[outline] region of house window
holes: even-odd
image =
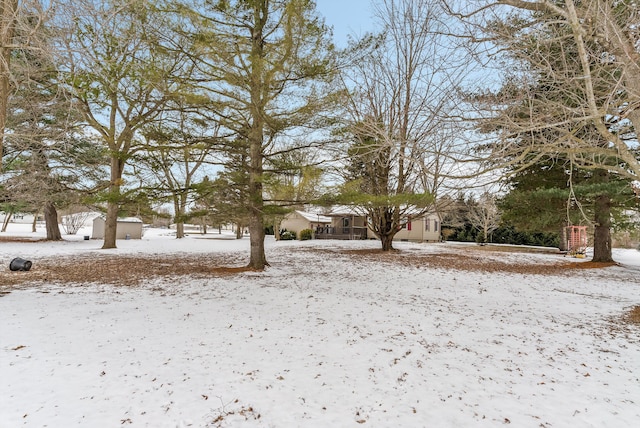
[[[425,219],[425,231],[430,231],[430,219],[426,218],[428,219]]]
[[[439,229],[438,230],[439,225],[437,220],[434,220],[434,231],[436,231],[436,233]]]

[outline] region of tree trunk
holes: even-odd
[[[264,229],[264,216],[263,211],[264,207],[262,182],[263,178],[263,123],[257,112],[258,119],[250,134],[249,142],[250,146],[250,163],[248,191],[250,248],[250,259],[247,267],[258,270],[263,270],[268,265],[266,258],[264,247],[265,232]]]
[[[47,202],[44,206],[44,214],[46,229],[46,240],[53,241],[57,241],[62,240],[61,233],[59,228],[57,211],[54,204],[51,202]]]
[[[265,236],[264,225],[263,175],[265,116],[266,101],[264,96],[267,91],[264,72],[267,61],[265,51],[266,40],[263,31],[266,24],[270,6],[268,2],[255,2],[253,5],[254,25],[251,31],[251,65],[249,86],[250,90],[251,105],[249,115],[251,120],[248,132],[249,155],[248,200],[250,244],[250,259],[247,267],[258,270],[263,270],[268,265],[264,248],[264,240]]]
[[[107,206],[107,211],[105,219],[104,241],[103,244],[102,249],[109,249],[116,248],[117,220],[119,207],[117,203],[110,201]]]
[[[236,226],[236,239],[241,239],[243,236],[243,227],[242,225],[238,223]]]
[[[396,209],[386,207],[380,209],[379,223],[379,231],[378,235],[381,241],[382,251],[388,251],[393,250],[393,240],[398,230],[398,219],[399,217]]]
[[[569,250],[568,246],[567,225],[565,224],[564,223],[559,231],[559,251],[564,252]]]
[[[393,240],[393,236],[387,235],[381,235],[380,238],[382,246],[382,251],[389,251],[393,250],[393,246],[392,244]]]
[[[32,233],[36,233],[37,231],[37,224],[38,212],[34,213],[34,218],[32,224]]]
[[[276,219],[278,220],[274,221],[274,239],[277,241],[279,241],[281,237],[280,234],[280,229],[281,221],[280,219]]]
[[[124,167],[124,162],[117,153],[111,156],[111,163],[110,167],[111,179],[109,190],[105,223],[104,238],[102,249],[108,249],[117,248],[116,244],[117,228],[117,223],[120,199],[120,189],[122,181],[122,174]]]
[[[259,270],[263,270],[268,265],[266,258],[264,247],[265,232],[264,229],[264,223],[262,214],[254,212],[249,221],[250,245],[250,260],[248,267]]]
[[[6,232],[7,228],[8,225],[13,214],[13,212],[12,211],[6,212],[5,210],[5,216],[2,227],[1,232]]]
[[[174,195],[174,207],[176,226],[176,239],[180,239],[184,238],[184,218],[185,204],[178,195]]]
[[[600,195],[596,197],[595,204],[595,217],[594,240],[594,252],[592,261],[597,262],[613,262],[612,251],[611,226],[611,201],[609,195]]]

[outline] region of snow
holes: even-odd
[[[330,223],[332,222],[332,218],[324,215],[311,213],[297,210],[296,213],[297,213],[305,219],[311,222],[326,223]]]
[[[377,248],[377,241],[275,241],[267,239],[267,257],[272,266],[265,271],[206,278],[175,277],[150,280],[139,286],[127,287],[104,284],[37,284],[6,289],[0,296],[0,427],[357,427],[488,427],[508,425],[519,427],[632,427],[640,420],[640,327],[618,322],[623,313],[640,302],[640,251],[615,249],[615,258],[622,263],[603,272],[579,268],[572,277],[459,271],[408,264],[393,265],[345,256],[337,250]],[[33,270],[38,269],[38,258],[78,254],[153,254],[165,256],[222,252],[236,254],[240,265],[246,261],[249,239],[234,240],[230,235],[193,235],[177,241],[167,230],[150,229],[141,240],[118,240],[118,250],[99,250],[103,241],[83,241],[82,232],[61,242],[0,242],[0,259],[7,270],[10,259],[19,256],[33,261]],[[395,247],[410,255],[462,251],[463,245],[395,243]],[[510,262],[559,261],[557,254],[505,253],[502,258]]]

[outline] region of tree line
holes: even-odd
[[[620,213],[638,208],[637,181],[640,165],[635,126],[640,119],[638,83],[638,7],[634,2],[526,0],[471,1],[441,0],[374,0],[375,32],[351,40],[347,49],[336,49],[327,26],[312,0],[87,0],[74,1],[0,0],[0,129],[2,145],[1,202],[4,210],[43,211],[49,239],[60,239],[56,211],[78,204],[105,207],[106,221],[103,249],[116,247],[116,220],[123,211],[137,213],[168,201],[172,206],[180,238],[184,221],[197,217],[213,223],[235,222],[250,230],[250,268],[262,269],[268,264],[264,250],[265,226],[295,206],[306,203],[351,205],[360,209],[385,250],[391,250],[393,238],[408,215],[416,217],[434,210],[445,216],[460,189],[471,191],[488,180],[501,182],[507,196],[501,200],[515,212],[537,200],[556,208],[553,215],[540,210],[516,217],[545,231],[568,224],[587,223],[594,227],[594,260],[611,260],[611,232]],[[492,198],[477,191],[480,204],[489,207]],[[490,234],[485,211],[484,216],[483,240]]]

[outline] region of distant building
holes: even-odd
[[[133,217],[128,217],[126,218],[118,218],[117,223],[116,239],[141,239],[143,234],[143,223],[141,219]],[[92,239],[104,239],[104,235],[106,220],[104,216],[100,216],[93,219]]]
[[[280,228],[296,233],[298,239],[300,239],[300,231],[307,229],[311,229],[315,234],[317,230],[326,228],[331,224],[332,218],[322,215],[297,210],[287,214],[280,224]]]
[[[335,207],[328,213],[324,215],[300,211],[289,213],[281,223],[281,228],[294,232],[299,236],[299,232],[304,229],[312,229],[315,239],[338,239],[343,240],[366,239],[377,239],[373,231],[369,229],[366,216],[362,214],[362,210],[358,210],[348,206]],[[398,231],[394,237],[395,241],[428,242],[439,242],[441,238],[441,218],[437,213],[433,212],[418,216],[405,218],[402,222],[402,229]]]
[[[436,213],[432,212],[415,218],[410,217],[405,220],[402,225],[402,229],[394,236],[394,240],[417,242],[439,242],[441,239],[441,217]]]
[[[0,224],[4,223],[6,219],[7,215],[10,215],[9,223],[22,224],[33,224],[34,221],[44,221],[44,217],[41,215],[34,219],[34,215],[29,213],[18,213],[8,214],[0,210]]]

